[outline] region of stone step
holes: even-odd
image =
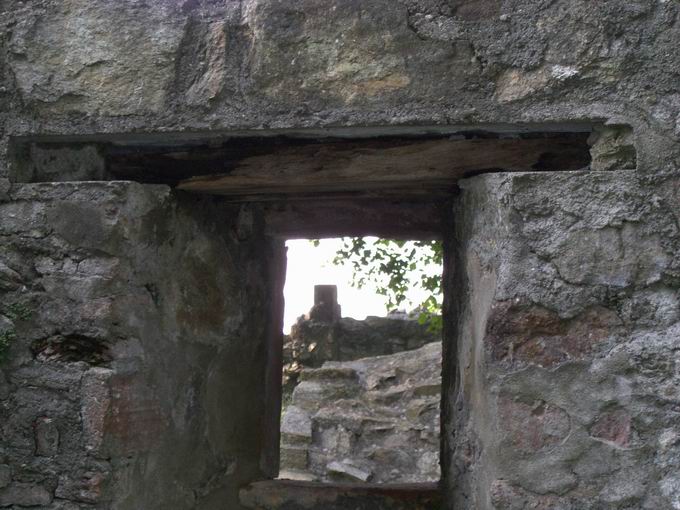
[[[319,409],[319,402],[336,402],[340,400],[356,397],[360,390],[358,383],[354,382],[334,382],[319,380],[321,381],[304,381],[299,384],[294,391],[292,399],[294,404],[299,407],[308,411]]]

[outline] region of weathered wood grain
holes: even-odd
[[[573,170],[588,165],[588,148],[583,139],[570,135],[565,137],[455,140],[446,139],[401,141],[398,145],[391,141],[317,143],[297,146],[283,146],[272,153],[244,157],[236,163],[229,172],[196,176],[179,182],[177,188],[189,191],[229,195],[285,193],[290,194],[384,189],[412,191],[440,189],[454,185],[460,178],[473,174],[492,171]]]

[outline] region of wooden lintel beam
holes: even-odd
[[[543,138],[410,140],[388,144],[372,141],[282,146],[272,153],[247,156],[234,163],[228,172],[209,173],[182,180],[177,187],[182,190],[223,195],[271,194],[290,194],[382,190],[402,190],[406,193],[425,193],[433,190],[450,189],[461,178],[478,173],[497,171],[574,170],[587,166],[589,162],[588,147],[584,138],[570,135]]]

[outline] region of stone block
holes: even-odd
[[[502,398],[500,404],[500,419],[503,425],[501,433],[507,434],[506,438],[517,453],[533,453],[545,450],[563,441],[571,431],[571,425],[569,416],[564,410],[541,401],[537,401],[528,403],[507,398]]]
[[[9,200],[9,192],[11,188],[11,183],[9,179],[4,178],[0,178],[0,202],[7,201]]]
[[[27,364],[12,372],[11,378],[11,382],[18,385],[26,385],[38,387],[75,394],[79,388],[80,382],[87,367],[86,365],[77,363],[57,364],[32,362]]]
[[[592,159],[591,168],[597,171],[606,171],[626,169],[635,169],[637,165],[636,154],[633,132],[630,126],[603,126],[595,129],[590,139],[591,147],[591,155]]]
[[[341,318],[341,309],[338,303],[337,289],[337,285],[314,285],[314,305],[309,313],[309,319],[321,322],[329,323],[333,323]]]
[[[647,491],[648,477],[650,473],[644,473],[645,469],[635,468],[625,468],[612,476],[599,495],[599,499],[606,504],[617,506],[628,504],[634,501],[641,501]]]
[[[493,303],[484,341],[494,360],[518,366],[533,364],[548,367],[570,360],[579,360],[587,357],[605,343],[607,338],[618,333],[622,324],[620,319],[614,311],[601,307],[595,307],[574,318],[567,320],[561,319],[558,314],[545,308],[520,301],[516,299]]]
[[[365,470],[359,468],[346,461],[339,462],[337,461],[333,461],[328,464],[326,468],[330,478],[348,481],[361,482],[365,482],[369,481],[371,477],[371,473]]]
[[[296,388],[294,394],[295,404],[301,408],[307,410],[311,410],[317,408],[319,402],[330,402],[350,398],[355,395],[358,389],[356,382],[352,383],[341,384],[336,381],[327,383],[320,383],[314,380],[301,382]]]
[[[0,489],[7,487],[11,481],[11,469],[9,465],[2,464],[0,467]]]
[[[305,446],[298,447],[294,446],[282,446],[280,452],[280,461],[282,466],[289,470],[294,470],[305,471],[308,467],[308,448]]]
[[[5,507],[15,505],[21,507],[45,507],[51,503],[53,498],[51,493],[47,489],[40,485],[25,483],[15,483],[5,488],[0,491],[0,507]]]
[[[20,274],[2,261],[0,261],[0,290],[11,291],[20,288],[23,283],[23,280]]]
[[[34,424],[34,430],[36,449],[36,455],[41,456],[50,457],[56,455],[59,449],[59,441],[60,435],[59,430],[54,420],[46,417],[39,417]]]
[[[590,430],[590,434],[596,438],[608,441],[620,447],[628,447],[631,439],[631,416],[629,412],[623,409],[619,409],[605,413],[599,417]]]
[[[350,385],[357,382],[358,378],[358,374],[354,368],[345,366],[333,365],[332,363],[326,364],[322,367],[317,369],[309,369],[304,371],[301,375],[301,381],[315,381],[322,380],[326,382],[346,383]]]
[[[128,455],[151,451],[162,443],[168,424],[169,419],[164,414],[164,410],[155,389],[146,380],[143,373],[115,374],[110,378],[110,409],[105,413],[104,426],[103,430],[105,443],[111,452]],[[98,413],[104,409],[95,411]]]
[[[353,1],[341,3],[329,1],[306,0],[295,4],[260,0],[250,0],[244,9],[244,20],[252,34],[252,46],[246,62],[251,88],[264,98],[286,104],[304,104],[311,110],[348,105],[368,105],[380,99],[382,106],[408,101],[412,97],[438,97],[461,86],[467,73],[474,72],[475,67],[465,46],[458,51],[452,41],[461,36],[459,20],[450,15],[427,19],[421,8],[407,9],[390,1],[378,0],[369,4]],[[483,12],[468,5],[460,9],[465,16],[473,19]],[[287,67],[285,72],[278,66],[284,61]],[[317,41],[310,46],[309,40]]]
[[[105,484],[109,477],[109,473],[94,471],[85,471],[78,476],[74,475],[66,475],[60,476],[58,485],[55,492],[55,496],[59,498],[77,501],[85,503],[98,503],[102,497]]]
[[[310,414],[299,407],[291,405],[287,407],[282,420],[281,431],[282,436],[281,438],[282,444],[298,445],[309,444],[312,439],[312,422]]]
[[[279,472],[278,480],[288,480],[306,482],[311,482],[316,481],[316,477],[312,474],[305,471],[301,471],[284,469]]]
[[[120,9],[105,2],[88,2],[73,0],[54,11],[46,24],[38,18],[26,17],[19,30],[13,31],[10,43],[13,56],[10,66],[25,100],[38,105],[53,114],[75,111],[116,115],[134,114],[143,111],[159,111],[166,97],[168,87],[172,80],[174,67],[173,59],[183,36],[183,20],[165,18],[160,7]],[[143,74],[145,81],[138,80]]]
[[[98,367],[91,369],[83,376],[81,414],[83,422],[83,432],[86,449],[96,456],[100,455],[104,443],[105,421],[110,409],[111,401],[109,382],[113,374],[113,370]]]

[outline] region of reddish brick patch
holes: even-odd
[[[156,446],[165,434],[167,422],[163,415],[160,404],[153,391],[139,374],[130,375],[114,375],[111,379],[111,401],[104,428],[106,442],[110,441],[114,450],[126,454],[149,450]]]
[[[96,456],[101,455],[104,438],[104,426],[110,407],[110,400],[109,381],[113,372],[110,370],[102,368],[93,368],[85,374],[82,385],[83,397],[81,411],[85,446],[87,450]]]
[[[592,353],[596,345],[615,331],[622,323],[614,312],[603,307],[594,307],[573,319],[563,320],[554,312],[540,306],[515,300],[495,303],[487,323],[487,331],[485,342],[493,360],[509,362],[515,364],[531,363],[545,367],[552,367],[566,361],[583,359]]]
[[[630,444],[631,428],[631,417],[629,413],[622,409],[621,409],[601,415],[590,430],[591,436],[600,439],[611,442],[622,447],[626,447]]]
[[[533,453],[557,444],[563,440],[569,433],[571,427],[569,415],[559,407],[550,405],[542,401],[537,401],[530,404],[502,397],[499,403],[500,427],[501,431],[512,444],[514,449],[521,453]]]

